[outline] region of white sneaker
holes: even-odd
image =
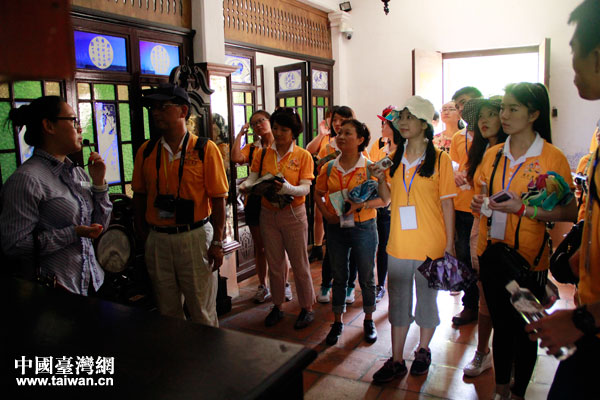
[[[463,370],[465,375],[469,377],[474,377],[478,376],[486,370],[492,367],[493,360],[491,355],[491,351],[486,354],[476,351],[474,356],[472,360]]]
[[[286,282],[285,289],[285,300],[287,301],[291,301],[293,300],[293,296],[290,284]]]
[[[321,287],[320,293],[317,297],[317,301],[320,303],[329,303],[331,298],[330,296],[331,288]]]
[[[256,292],[254,296],[254,301],[257,303],[263,303],[271,297],[270,291],[269,291],[268,287],[267,287],[263,285],[259,285]]]
[[[351,304],[354,303],[355,299],[355,288],[348,287],[346,291],[345,303],[347,304]]]

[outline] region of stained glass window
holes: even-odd
[[[225,55],[225,60],[226,64],[237,67],[237,70],[232,73],[231,78],[233,83],[242,83],[251,84],[252,80],[251,59],[245,57],[229,55]]]
[[[169,75],[172,69],[180,65],[179,47],[162,43],[150,42],[139,40],[141,70],[142,74],[163,75]]]
[[[107,71],[127,71],[127,61],[126,42],[125,38],[101,34],[78,31],[74,31],[75,50],[76,60],[76,68]]]
[[[117,120],[115,104],[110,103],[96,102],[94,107],[96,124],[96,128],[98,140],[98,150],[105,163],[107,168],[105,178],[109,184],[121,182],[119,158],[119,143],[117,131]]]
[[[302,79],[301,70],[293,70],[291,71],[279,72],[278,76],[279,86],[279,91],[287,91],[298,90],[302,89]]]

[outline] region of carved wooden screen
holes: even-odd
[[[236,42],[265,47],[282,51],[329,59],[332,59],[331,34],[328,18],[326,13],[294,0],[223,0],[224,13],[225,39],[229,42]]]

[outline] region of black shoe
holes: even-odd
[[[384,296],[386,292],[386,291],[384,287],[384,286],[377,285],[379,286],[376,286],[376,295],[375,300],[376,298],[376,303],[380,302],[381,300]]]
[[[380,384],[389,382],[397,378],[400,378],[406,375],[408,371],[404,360],[402,363],[392,361],[394,358],[389,358],[379,370],[374,373],[373,378],[373,383]]]
[[[457,326],[460,326],[468,324],[472,322],[477,321],[478,317],[478,312],[477,310],[473,310],[465,307],[461,312],[452,318],[452,323]]]
[[[331,325],[331,329],[326,338],[326,344],[329,345],[335,345],[338,341],[339,338],[343,330],[344,326],[342,322],[335,322]]]
[[[319,246],[313,245],[311,252],[309,256],[309,262],[311,262],[323,260],[323,253],[322,246]]]
[[[364,320],[364,338],[366,342],[371,344],[376,342],[377,340],[377,333],[375,325],[373,320]]]
[[[294,325],[295,330],[296,329],[301,329],[305,328],[309,325],[314,321],[314,311],[307,311],[306,309],[302,309]]]
[[[284,314],[283,313],[277,306],[273,306],[272,310],[271,311],[268,315],[265,320],[265,324],[268,328],[269,327],[273,326],[283,319]]]
[[[415,359],[412,364],[410,370],[410,375],[423,375],[427,373],[429,369],[431,362],[431,353],[428,349],[420,348],[415,354]]]

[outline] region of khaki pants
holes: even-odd
[[[184,318],[181,296],[183,294],[193,322],[218,327],[218,322],[216,310],[216,299],[218,283],[217,271],[212,272],[212,267],[208,264],[207,251],[213,236],[213,227],[208,223],[203,226],[192,231],[176,234],[159,233],[151,230],[146,243],[145,252],[145,259],[154,290],[159,309],[161,314],[178,318]]]

